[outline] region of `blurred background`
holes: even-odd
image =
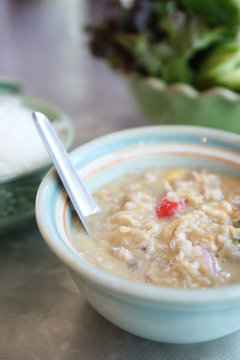
[[[23,93],[33,97],[38,97],[58,106],[72,118],[76,131],[74,147],[94,137],[119,129],[145,124],[144,116],[139,112],[132,98],[124,79],[119,75],[115,74],[104,61],[94,59],[89,52],[87,46],[87,36],[84,29],[89,22],[100,21],[116,1],[54,0],[0,0],[0,21],[1,25],[0,38],[0,76],[12,77],[19,80],[23,89]]]

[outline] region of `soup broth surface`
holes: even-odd
[[[86,261],[106,271],[123,278],[136,282],[173,287],[192,288],[221,286],[240,281],[240,180],[226,175],[197,169],[175,168],[177,169],[153,169],[137,174],[128,174],[106,185],[95,192],[94,196],[102,211],[90,219],[89,225],[92,231],[93,239],[89,239],[76,216],[73,221],[72,237],[75,248]]]

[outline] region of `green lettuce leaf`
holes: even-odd
[[[225,33],[232,36],[237,33],[237,28],[239,24],[239,7],[238,0],[182,0],[180,1],[182,9],[190,16],[193,17],[199,16],[203,17],[210,26],[215,27],[221,26],[225,28]]]
[[[233,84],[235,75],[237,83],[238,68],[236,64],[230,66],[230,56],[225,64],[223,60],[224,56],[219,56],[220,61],[215,50],[228,41],[232,42],[237,38],[236,33],[239,22],[240,0],[135,0],[133,7],[127,10],[123,8],[117,17],[107,20],[101,25],[88,27],[91,35],[90,46],[93,54],[107,59],[113,68],[129,73],[134,72],[144,76],[153,76],[161,79],[168,83],[179,82],[191,83],[201,88],[208,87],[221,82],[226,83],[226,78],[215,69],[228,66],[232,69],[228,71],[228,82],[231,76],[231,87],[239,88]],[[236,54],[233,50],[233,57],[236,58]]]
[[[196,85],[200,88],[204,88],[214,86],[223,86],[233,90],[240,91],[240,42],[234,41],[236,42],[229,42],[219,45],[209,53],[205,60],[202,64],[199,70],[198,75],[196,78]]]

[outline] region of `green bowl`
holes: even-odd
[[[16,226],[24,224],[27,220],[34,216],[35,198],[40,182],[45,174],[51,166],[50,159],[40,165],[33,167],[26,171],[5,176],[0,176],[0,232],[11,229]],[[49,104],[42,101],[17,95],[17,98],[21,99],[22,104],[28,108],[42,112],[47,115],[47,116],[51,122],[59,123],[60,130],[58,133],[65,147],[69,149],[73,140],[73,129],[71,121],[65,113]],[[5,94],[15,94],[17,91],[9,89],[9,91],[4,91]]]
[[[0,94],[4,93],[5,94],[17,94],[19,93],[21,89],[21,85],[19,81],[13,78],[2,76],[0,76]]]
[[[148,118],[159,124],[181,124],[202,126],[216,128],[236,133],[240,133],[240,95],[226,88],[220,87],[213,88],[206,91],[200,92],[187,84],[179,83],[167,85],[161,80],[154,78],[141,78],[137,76],[131,76],[129,79],[129,84],[139,106]]]

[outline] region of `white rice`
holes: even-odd
[[[48,154],[36,129],[32,119],[32,111],[22,105],[21,101],[18,97],[1,96],[0,99],[0,176],[22,172],[40,164],[48,160],[49,159]]]

